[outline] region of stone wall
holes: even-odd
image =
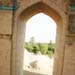
[[[23,24],[26,22],[23,22],[29,20],[27,19],[34,15],[40,12],[38,11],[36,11],[40,8],[41,12],[43,12],[48,15],[52,17],[55,21],[57,24],[57,29],[56,46],[55,56],[54,69],[54,73],[52,74],[57,75],[75,75],[75,50],[74,52],[75,48],[75,31],[72,35],[71,32],[69,35],[68,31],[68,27],[69,23],[68,16],[66,16],[71,14],[69,14],[70,12],[65,10],[68,10],[64,8],[67,8],[64,5],[64,1],[62,0],[17,0],[17,7],[16,12],[15,10],[13,14],[12,6],[10,10],[6,8],[6,10],[4,7],[2,11],[1,2],[7,5],[7,7],[9,7],[13,5],[12,4],[10,0],[6,0],[9,2],[5,2],[2,0],[2,1],[0,0],[0,8],[1,6],[0,11],[0,75],[22,75],[23,56],[23,49],[22,45],[24,40],[24,33],[25,35],[24,29],[25,25]],[[73,14],[75,13],[74,11]],[[40,7],[39,6],[40,4]],[[32,9],[29,9],[30,8]],[[70,25],[71,27],[71,24]]]
[[[10,69],[11,63],[11,46],[12,32],[12,11],[2,10],[0,10],[0,75],[10,75],[10,73],[11,67]]]
[[[73,36],[68,36],[66,42],[65,49],[65,53],[64,57],[65,55],[64,60],[63,73],[63,75],[75,75],[75,37]]]

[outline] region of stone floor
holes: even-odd
[[[26,71],[24,69],[24,75],[47,75],[45,74],[41,74],[32,72]]]
[[[36,55],[32,53],[30,53],[26,51],[24,53],[24,67],[23,65],[24,69],[23,67],[24,71],[24,75],[52,75],[53,69],[53,64],[54,58],[49,58],[48,56],[42,55],[38,55],[40,54]]]

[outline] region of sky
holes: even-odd
[[[45,43],[49,43],[50,41],[50,40],[54,42],[55,44],[56,32],[56,24],[52,18],[47,15],[43,13],[38,13],[40,14],[37,14],[33,16],[28,20],[26,24],[26,28],[25,41],[28,42],[29,42],[31,37],[34,37],[35,38],[35,42]]]

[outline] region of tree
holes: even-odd
[[[46,54],[48,50],[48,45],[44,43],[42,43],[38,46],[40,46],[40,51],[42,54]]]
[[[49,44],[47,43],[35,43],[35,40],[33,36],[30,40],[30,42],[26,42],[25,44],[25,48],[30,52],[32,52],[36,54],[39,52],[41,52],[41,54],[48,55],[50,57],[54,54],[55,44],[55,42],[54,44],[51,40]]]
[[[55,42],[54,44],[51,40],[50,43],[48,45],[48,51],[52,51],[54,54],[55,46]]]
[[[24,47],[30,52],[32,52],[33,48],[31,44],[29,43],[25,43]]]
[[[35,39],[36,38],[32,37],[30,39],[30,43],[33,47],[35,44]]]
[[[33,53],[37,54],[40,50],[39,51],[39,47],[37,43],[34,47],[33,45],[33,51],[32,49]]]

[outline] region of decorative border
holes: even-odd
[[[16,10],[16,0],[0,0],[0,10]]]
[[[69,15],[68,19],[69,17],[68,24],[68,33],[71,34],[75,34],[75,14],[69,14]]]
[[[0,34],[0,39],[11,39],[12,37],[12,35],[4,34]]]

